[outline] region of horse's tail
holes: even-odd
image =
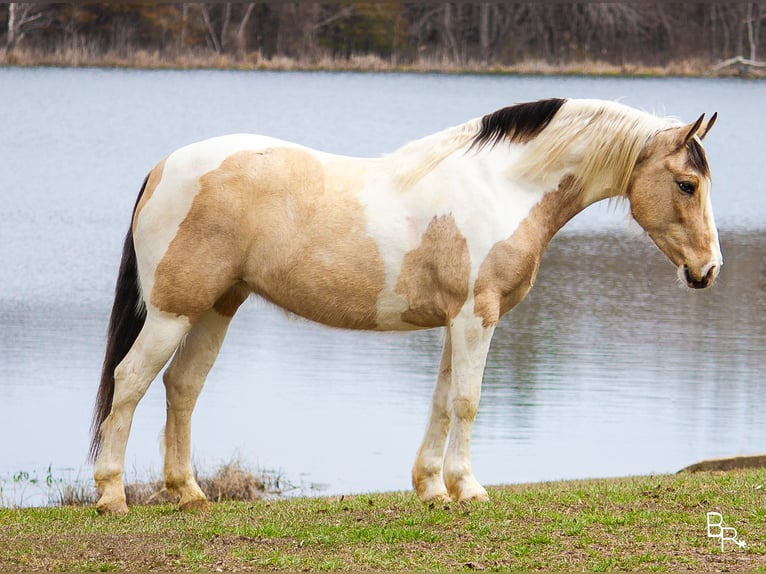
[[[136,254],[133,239],[131,218],[131,225],[125,237],[122,257],[115,289],[115,295],[108,328],[105,356],[91,424],[91,441],[89,455],[90,461],[95,461],[102,448],[101,426],[111,411],[115,385],[114,376],[115,369],[128,353],[145,323],[146,311],[140,288],[137,267]],[[148,182],[148,175],[140,190],[133,213],[134,214]]]

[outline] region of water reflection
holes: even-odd
[[[556,238],[545,256],[538,281],[528,298],[500,323],[489,356],[474,442],[476,472],[487,483],[672,471],[700,458],[764,451],[766,435],[759,417],[766,405],[765,298],[766,242],[756,233],[724,234],[725,269],[714,289],[694,292],[674,286],[674,270],[648,241],[624,235],[564,234]],[[195,458],[200,466],[217,464],[236,454],[250,463],[283,470],[288,479],[329,484],[329,493],[408,487],[408,472],[424,426],[441,351],[442,335],[438,330],[395,335],[332,330],[289,317],[266,304],[253,301],[237,317],[195,413]],[[4,437],[2,472],[83,466],[89,417],[103,345],[105,310],[4,304],[0,356],[4,376],[0,391],[0,428]],[[161,385],[155,384],[139,407],[128,453],[129,468],[136,472],[159,467],[158,436],[165,412]]]
[[[624,450],[618,439],[621,429],[633,429],[626,436],[655,443],[656,450],[637,466],[649,470],[670,470],[698,457],[763,451],[766,443],[756,412],[764,406],[764,379],[760,374],[766,365],[763,274],[766,267],[766,244],[757,234],[724,235],[726,264],[717,286],[703,293],[667,287],[675,272],[648,242],[595,235],[561,236],[547,253],[537,284],[527,299],[499,327],[487,368],[481,415],[486,426],[500,428],[504,419],[518,417],[503,428],[518,433],[507,437],[538,446],[542,438],[556,432],[577,434],[578,427],[591,428],[590,441],[594,441],[591,468],[604,468],[600,456],[618,457],[630,466],[635,453]]]

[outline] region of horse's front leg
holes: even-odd
[[[450,396],[450,403],[452,415],[452,426],[445,459],[444,478],[450,497],[455,501],[474,500],[488,500],[487,492],[473,475],[470,456],[471,433],[474,420],[477,413],[484,369],[492,335],[495,328],[494,324],[484,327],[482,319],[472,314],[472,305],[466,305],[463,310],[450,326],[452,354],[452,380]]]
[[[449,495],[442,474],[443,467],[444,449],[449,431],[451,415],[449,405],[449,399],[452,376],[452,352],[449,329],[447,329],[436,387],[434,391],[431,414],[425,436],[416,458],[412,473],[412,483],[420,499],[424,502],[444,500],[449,500]]]

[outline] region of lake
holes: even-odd
[[[518,102],[554,96],[618,99],[630,105],[691,121],[701,113],[719,111],[719,121],[705,142],[714,177],[714,204],[726,263],[716,287],[699,293],[677,287],[674,269],[626,217],[624,207],[593,206],[583,213],[552,241],[531,295],[501,321],[491,349],[473,441],[473,469],[484,484],[671,472],[704,458],[766,452],[766,426],[760,422],[766,407],[766,187],[763,177],[766,83],[731,79],[645,79],[337,73],[40,69],[0,69],[4,124],[0,139],[0,275],[0,488],[0,504],[44,503],[36,489],[13,486],[14,474],[88,481],[93,470],[86,462],[90,416],[100,373],[106,327],[123,240],[137,192],[147,171],[168,152],[193,141],[234,131],[264,133],[335,153],[370,157],[386,153],[413,139]],[[439,330],[399,334],[343,332],[289,317],[260,300],[250,300],[238,313],[194,414],[194,462],[203,472],[235,458],[252,467],[276,470],[301,493],[336,494],[410,488],[410,469],[424,430],[439,361],[442,334]],[[125,462],[129,479],[161,470],[160,440],[165,408],[162,384],[157,380],[138,407]]]

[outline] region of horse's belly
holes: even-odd
[[[383,285],[382,275],[374,264],[356,273],[344,273],[337,269],[329,269],[320,265],[313,265],[309,256],[297,267],[292,266],[278,267],[259,274],[258,278],[249,278],[247,282],[254,292],[290,312],[313,321],[333,327],[353,329],[378,329],[377,316],[377,305],[378,295]]]
[[[467,280],[465,291],[456,294],[453,289],[446,289],[433,269],[402,270],[394,287],[386,285],[384,266],[381,259],[373,252],[367,257],[321,257],[317,252],[308,252],[277,265],[260,259],[259,271],[246,279],[254,292],[290,312],[319,323],[340,328],[375,330],[409,330],[444,326],[458,312],[467,294]]]
[[[347,281],[340,285],[332,285],[327,281],[323,281],[321,285],[309,285],[302,281],[295,281],[289,287],[276,290],[254,287],[253,291],[289,312],[319,323],[337,328],[390,331],[402,331],[438,327],[447,324],[448,318],[438,301],[421,301],[419,305],[412,307],[402,295],[389,291],[382,291],[376,295],[369,285],[362,285],[368,281],[357,278],[353,281],[353,289]]]

